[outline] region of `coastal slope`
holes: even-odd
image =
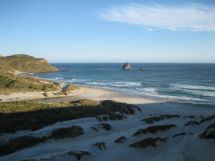
[[[56,123],[37,130],[37,128],[32,131],[26,130],[22,131],[18,131],[14,133],[2,135],[1,154],[0,161],[44,161],[42,160],[51,161],[92,161],[116,161],[120,160],[129,161],[173,161],[215,161],[213,157],[215,146],[214,141],[214,128],[215,112],[213,107],[201,106],[186,104],[165,103],[161,104],[159,103],[135,106],[108,101],[103,101],[97,106],[92,106],[87,108],[79,107],[72,107],[68,109],[60,108],[56,109],[56,113],[51,112],[62,121]],[[85,116],[95,114],[95,117],[82,117],[78,119],[63,121],[66,117],[60,117],[63,113],[65,116],[68,110],[68,117]],[[76,115],[71,113],[76,110]]]
[[[8,94],[18,92],[49,91],[58,90],[59,88],[59,84],[50,81],[34,78],[29,75],[29,73],[40,73],[53,72],[58,71],[58,69],[47,62],[45,59],[41,58],[36,58],[32,56],[20,54],[8,56],[5,57],[1,56],[0,59],[0,94]]]
[[[12,71],[26,72],[35,73],[39,73],[54,72],[58,71],[58,69],[47,62],[45,59],[41,58],[35,58],[35,57],[23,54],[15,54],[17,55],[13,55],[4,57],[0,57],[0,70],[5,72]]]

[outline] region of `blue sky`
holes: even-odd
[[[61,0],[0,0],[0,55],[9,55],[18,53],[29,54],[38,57],[43,57],[47,59],[51,62],[211,62],[215,63],[215,0],[209,0],[137,0]]]

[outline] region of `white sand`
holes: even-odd
[[[134,104],[145,104],[158,102],[158,101],[151,99],[139,96],[131,96],[124,94],[105,89],[93,87],[85,87],[81,86],[80,89],[75,90],[71,92],[66,96],[65,95],[57,96],[54,94],[57,92],[48,92],[48,97],[46,97],[42,94],[45,92],[37,92],[15,93],[8,95],[0,95],[0,98],[1,102],[15,101],[24,100],[31,100],[47,98],[44,100],[40,100],[41,102],[45,102],[49,103],[54,102],[69,101],[77,99],[93,99],[97,101],[106,100],[113,100],[121,102],[129,103]]]
[[[192,119],[183,117],[187,115],[193,115],[197,116],[194,120],[200,121],[201,116],[207,116],[215,113],[215,108],[210,108],[185,104],[164,103],[162,104],[155,104],[141,105],[142,112],[139,112],[135,115],[128,116],[128,119],[124,120],[110,121],[104,121],[112,126],[112,128],[109,132],[97,126],[100,122],[94,118],[87,118],[75,120],[60,122],[33,132],[24,131],[18,135],[20,136],[24,135],[41,136],[48,136],[53,129],[75,125],[83,127],[85,133],[77,138],[70,138],[59,140],[50,140],[46,142],[27,148],[21,150],[8,155],[0,157],[0,161],[18,161],[26,159],[36,159],[36,161],[40,161],[44,160],[49,161],[76,161],[76,157],[66,154],[70,151],[86,151],[92,154],[89,156],[84,156],[80,161],[117,161],[121,160],[126,161],[198,161],[215,161],[214,155],[215,149],[215,144],[214,140],[199,139],[199,134],[202,133],[207,126],[214,122],[214,120],[208,122],[200,125],[188,126],[184,126],[185,123]],[[180,115],[180,118],[175,118],[156,122],[155,125],[172,124],[177,125],[177,128],[170,129],[166,131],[160,131],[155,134],[145,134],[138,136],[132,136],[134,132],[140,128],[145,128],[150,125],[146,124],[140,120],[144,118],[149,117],[152,115],[160,115],[163,114],[175,114]],[[167,142],[160,142],[157,147],[150,146],[144,149],[138,149],[128,146],[137,141],[147,138],[148,137],[168,137]],[[125,136],[129,139],[126,143],[120,144],[115,143],[113,141],[121,136]],[[91,146],[97,142],[105,142],[107,149],[105,150],[101,150],[94,146]],[[172,136],[182,132],[187,132],[187,135],[172,138]],[[97,127],[99,131],[97,132],[91,129],[92,126]],[[189,131],[194,134],[190,136]],[[18,134],[13,134],[14,136]]]
[[[191,120],[201,121],[201,117],[206,117],[215,113],[215,108],[210,106],[161,102],[151,99],[140,97],[130,96],[104,89],[87,87],[81,87],[80,89],[72,92],[66,97],[62,97],[54,98],[54,93],[49,93],[49,97],[45,100],[41,99],[37,101],[48,102],[46,103],[82,99],[111,100],[136,104],[142,109],[142,112],[137,112],[137,114],[128,116],[128,118],[123,120],[109,121],[103,121],[113,126],[109,132],[97,126],[100,122],[94,118],[86,118],[61,122],[59,122],[36,131],[18,131],[13,134],[7,134],[0,136],[0,141],[4,142],[10,139],[26,135],[37,136],[48,136],[55,128],[69,127],[73,125],[77,125],[84,128],[84,134],[76,138],[71,138],[56,140],[49,140],[31,147],[25,148],[19,151],[0,157],[0,161],[20,161],[29,159],[35,159],[35,161],[40,161],[44,160],[49,161],[76,161],[77,159],[73,156],[69,156],[66,152],[73,151],[86,151],[90,153],[90,156],[84,156],[80,161],[117,161],[121,160],[126,161],[215,161],[214,155],[215,151],[215,139],[210,140],[200,139],[199,136],[206,128],[208,126],[215,122],[215,119],[199,125],[188,126],[184,126],[184,124]],[[145,128],[151,126],[139,120],[149,117],[153,115],[160,115],[162,114],[175,114],[180,115],[180,117],[156,122],[152,125],[176,124],[177,128],[170,129],[166,131],[160,131],[155,134],[144,134],[140,136],[132,136],[132,134],[141,128]],[[138,149],[128,146],[134,143],[149,137],[168,137],[167,142],[160,142],[157,147],[150,146],[144,149]],[[38,93],[18,93],[7,96],[0,96],[4,101],[17,100],[24,100],[44,98],[41,93],[37,92]],[[98,142],[105,142],[107,148],[106,150],[102,150],[92,146],[92,145]],[[114,140],[122,136],[128,137],[128,142],[121,144],[114,143]],[[171,136],[182,132],[186,132],[186,135],[173,138]],[[194,119],[183,117],[189,115],[193,115],[197,117]],[[91,129],[92,126],[97,127],[99,131],[97,132]],[[191,131],[192,135],[189,134]]]

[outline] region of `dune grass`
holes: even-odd
[[[15,76],[14,74],[6,73],[0,75],[0,94],[8,94],[16,92],[25,92],[42,91],[46,92],[51,91],[55,91],[59,89],[60,88],[59,83],[52,82],[50,81],[46,81],[46,83],[45,83],[39,79],[34,78],[30,77]]]
[[[82,118],[87,117],[95,117],[99,115],[107,115],[114,112],[118,112],[126,114],[135,114],[134,110],[136,106],[123,103],[119,103],[111,101],[104,101],[100,103],[92,100],[77,100],[79,101],[63,102],[61,103],[45,104],[33,102],[28,102],[24,101],[22,102],[18,102],[0,103],[0,133],[13,132],[17,130],[36,130],[56,122],[69,120]]]

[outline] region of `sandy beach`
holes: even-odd
[[[45,103],[59,102],[76,100],[79,99],[92,99],[97,101],[108,100],[112,100],[120,102],[128,103],[133,104],[146,104],[151,103],[162,102],[157,100],[149,98],[146,98],[142,96],[133,96],[110,90],[96,87],[92,87],[80,86],[80,88],[70,92],[65,96],[66,95],[60,95],[56,96],[56,92],[60,91],[48,92],[46,97],[44,96],[44,92],[37,92],[13,93],[9,95],[0,95],[0,98],[1,102],[18,101],[29,100],[33,100]]]
[[[101,161],[107,161],[111,160],[116,161],[120,160],[129,161],[138,161],[142,160],[161,161],[165,160],[168,161],[201,161],[206,160],[215,161],[211,156],[213,155],[215,146],[213,138],[213,133],[208,134],[208,129],[213,128],[215,116],[215,109],[213,106],[175,103],[166,102],[142,97],[131,96],[106,89],[92,87],[80,86],[80,88],[74,90],[64,95],[56,97],[56,92],[48,92],[46,98],[43,92],[14,93],[10,95],[0,95],[1,102],[28,100],[44,103],[54,103],[72,101],[83,99],[92,99],[101,102],[104,100],[112,100],[125,103],[134,104],[136,106],[118,103],[114,105],[119,111],[109,112],[92,117],[86,117],[75,119],[66,119],[66,121],[59,121],[48,125],[39,129],[33,130],[18,130],[11,133],[3,133],[0,138],[3,154],[5,147],[11,147],[11,144],[19,144],[14,147],[18,149],[0,157],[0,161],[21,161],[25,160],[34,161],[41,161],[45,160],[50,161],[77,161],[81,160],[86,161],[96,160]],[[57,118],[65,113],[64,109],[58,108]],[[39,143],[35,143],[35,145],[27,144],[32,139],[38,139]],[[60,132],[60,138],[52,138],[56,132]],[[70,115],[78,115],[78,111],[83,111],[81,108],[77,111],[71,112]],[[34,117],[34,122],[38,124],[37,117],[41,117],[41,113]],[[74,131],[69,131],[75,128],[81,132],[73,135]],[[112,107],[111,104],[106,104],[109,111]],[[10,114],[6,114],[5,117],[10,117]],[[62,109],[63,113],[59,114]],[[19,117],[23,117],[21,113]]]

